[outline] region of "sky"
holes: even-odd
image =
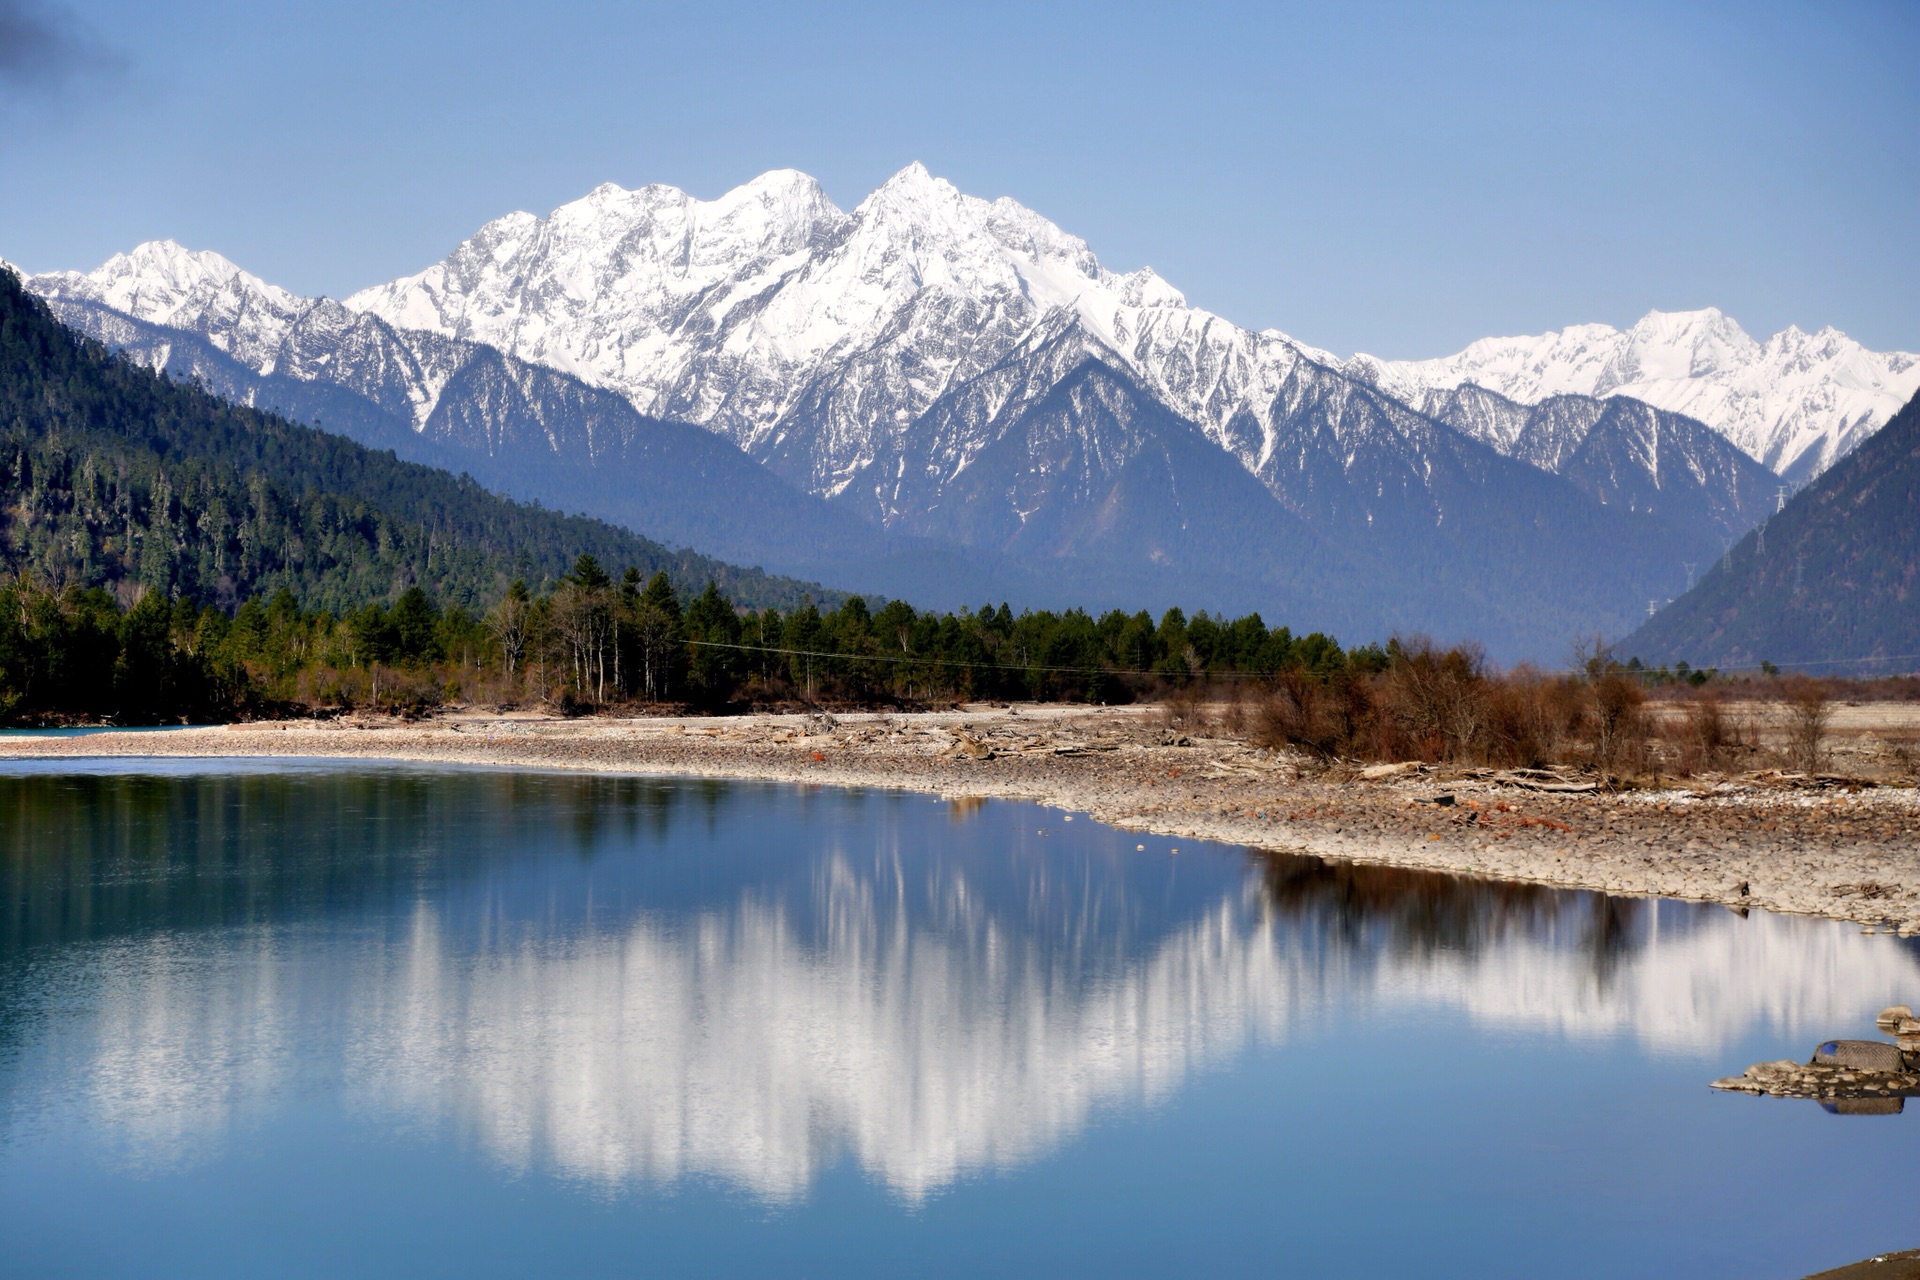
[[[846,209],[914,159],[975,196],[1011,196],[1085,239],[1113,270],[1151,265],[1201,307],[1338,352],[1406,358],[1447,354],[1484,335],[1528,333],[1596,320],[1624,326],[1646,311],[1718,306],[1756,334],[1834,324],[1876,349],[1920,350],[1920,5],[1905,0],[1786,4],[1381,4],[583,4],[0,0],[0,256],[31,270],[91,267],[140,241],[165,237],[211,250],[296,293],[338,295],[426,267],[487,220],[519,208],[542,214],[603,182],[671,184],[708,198],[773,167],[808,171]]]

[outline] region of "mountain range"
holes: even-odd
[[[1872,352],[1831,326],[1810,335],[1792,326],[1760,343],[1715,308],[1686,312],[1651,312],[1624,332],[1602,324],[1579,325],[1537,336],[1483,339],[1451,357],[1419,361],[1384,361],[1362,354],[1341,366],[1414,405],[1428,406],[1432,397],[1470,384],[1530,405],[1558,396],[1626,397],[1704,421],[1796,487],[1828,467],[1886,422],[1920,387],[1920,355]]]
[[[913,164],[847,212],[802,173],[777,170],[708,202],[669,187],[602,187],[542,218],[519,212],[489,223],[437,265],[337,302],[291,295],[210,254],[152,242],[89,273],[48,273],[28,281],[65,321],[151,364],[517,494],[620,521],[650,536],[848,587],[949,605],[996,592],[1035,603],[1264,609],[1299,625],[1376,635],[1411,630],[1482,638],[1497,656],[1558,657],[1574,633],[1618,632],[1773,509],[1776,492],[1872,432],[1902,379],[1920,382],[1920,361],[1870,353],[1831,331],[1754,344],[1717,313],[1649,317],[1624,335],[1597,325],[1535,339],[1490,339],[1445,362],[1345,361],[1272,331],[1255,333],[1195,307],[1150,269],[1114,274],[1081,241],[1013,201],[970,198]]]

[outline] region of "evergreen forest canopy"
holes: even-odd
[[[874,609],[856,595],[825,613],[809,599],[794,609],[739,609],[713,583],[685,598],[662,571],[646,581],[631,567],[617,581],[588,553],[550,591],[537,595],[518,580],[483,614],[438,601],[419,586],[344,614],[305,609],[290,590],[248,599],[234,614],[148,591],[127,609],[101,587],[53,591],[27,577],[0,586],[0,721],[27,723],[80,719],[143,723],[370,708],[418,713],[448,701],[586,709],[635,700],[716,710],[781,703],[908,706],[978,697],[1129,702],[1140,690],[1294,671],[1318,680],[1385,669],[1389,652],[1374,647],[1348,653],[1326,635],[1295,636],[1252,615],[1230,622],[1170,609],[1157,622],[1147,614],[1028,611],[1017,616],[1005,605],[947,613],[921,612],[898,600]]]

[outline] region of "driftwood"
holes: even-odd
[[[1568,794],[1597,793],[1601,788],[1599,782],[1568,782],[1546,783],[1523,779],[1508,779],[1496,778],[1495,782],[1537,792]]]

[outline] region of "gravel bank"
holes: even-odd
[[[1581,779],[1439,768],[1329,772],[1228,738],[1184,737],[1163,728],[1150,710],[1049,707],[980,708],[951,713],[571,721],[523,715],[450,715],[415,724],[379,719],[247,724],[159,733],[106,733],[64,738],[25,736],[0,740],[0,758],[131,756],[345,757],[674,774],[922,790],[950,797],[1015,797],[1075,812],[1118,827],[1363,862],[1634,895],[1653,895],[1832,917],[1920,933],[1920,793],[1911,787],[1858,788],[1772,774],[1615,793],[1579,790]]]

